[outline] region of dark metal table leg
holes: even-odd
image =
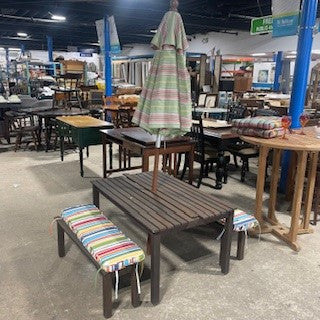
[[[109,143],[109,154],[110,168],[112,171],[113,167],[113,159],[112,161],[113,155],[113,149],[112,151],[113,144],[111,143]]]
[[[159,303],[160,299],[160,239],[160,235],[156,235],[152,234],[150,237],[151,243],[151,301],[153,305],[157,305]]]

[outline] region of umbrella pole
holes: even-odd
[[[159,159],[161,143],[161,136],[158,132],[156,140],[156,150],[154,162],[153,178],[152,183],[152,192],[155,193],[157,192],[158,180],[158,173]]]

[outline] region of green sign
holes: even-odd
[[[271,33],[273,29],[273,20],[272,16],[267,16],[263,17],[257,18],[251,20],[251,29],[250,31],[251,35],[256,35],[266,33]]]

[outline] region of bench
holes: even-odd
[[[119,271],[127,268],[131,268],[131,296],[133,308],[140,306],[140,285],[138,271],[138,265],[144,261],[145,255],[141,248],[123,234],[111,221],[106,218],[96,206],[92,205],[83,205],[69,208],[62,211],[61,216],[56,218],[57,223],[58,243],[58,252],[60,257],[64,257],[65,253],[64,234],[66,233],[76,244],[81,250],[94,264],[103,277],[103,313],[106,318],[112,317],[112,276],[115,272],[116,282],[115,298],[117,298]]]
[[[259,224],[255,217],[239,209],[235,209],[234,211],[233,226],[233,231],[238,232],[237,253],[237,259],[239,260],[243,260],[244,256],[246,233],[249,228],[252,228],[258,226]],[[224,225],[225,223],[225,219],[221,219],[220,224]],[[217,239],[219,240],[223,234],[224,230],[219,237]]]

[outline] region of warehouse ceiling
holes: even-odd
[[[106,0],[102,1],[94,0],[90,1],[78,0],[0,0],[0,46],[18,47],[23,43],[27,49],[46,49],[46,35],[54,36],[54,50],[63,50],[70,46],[76,46],[81,48],[96,47],[97,39],[95,24],[95,20],[101,19],[105,15],[114,15],[117,26],[121,44],[138,43],[149,43],[153,35],[151,31],[157,28],[163,15],[169,7],[169,0]],[[250,17],[257,17],[271,14],[271,0],[180,0],[179,10],[183,17],[187,34],[205,33],[211,31],[233,33],[240,30],[250,30]],[[58,21],[52,20],[52,15],[66,16],[66,21]],[[16,36],[19,31],[27,34],[28,38]]]

